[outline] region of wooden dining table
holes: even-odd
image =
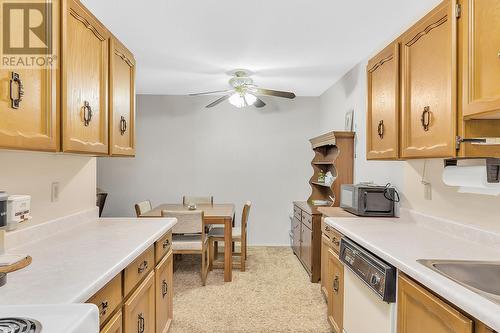
[[[196,210],[201,210],[204,214],[203,225],[212,225],[217,224],[224,225],[224,281],[228,282],[232,281],[232,225],[235,209],[235,204],[196,204]],[[143,214],[139,217],[162,217],[162,210],[188,210],[187,206],[180,204],[170,204],[162,204]]]

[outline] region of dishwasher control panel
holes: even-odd
[[[392,266],[357,244],[344,236],[341,241],[340,252],[340,258],[343,263],[385,302],[395,302],[396,294],[396,269]]]

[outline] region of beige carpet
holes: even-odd
[[[201,286],[199,271],[199,257],[185,255],[176,264],[174,275],[174,319],[170,332],[174,333],[229,332],[330,332],[326,317],[326,305],[320,290],[320,284],[310,283],[307,274],[289,247],[250,247],[248,251],[247,270],[243,272],[233,269],[233,282],[223,283],[223,271],[219,269],[210,271],[206,287]]]

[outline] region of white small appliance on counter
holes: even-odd
[[[7,214],[7,230],[13,230],[17,228],[17,224],[28,220],[31,218],[30,213],[30,207],[31,195],[8,195]]]

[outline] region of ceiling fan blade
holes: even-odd
[[[267,89],[261,88],[255,87],[257,88],[250,88],[256,93],[260,95],[264,95],[271,96],[286,98],[290,99],[294,99],[296,96],[294,93],[290,92],[280,91]]]
[[[204,95],[208,95],[222,93],[226,93],[231,91],[233,90],[220,90],[218,91],[205,92],[199,93],[193,93],[188,95],[191,96],[195,96]]]
[[[226,95],[224,96],[223,96],[211,103],[206,106],[206,108],[210,108],[215,106],[221,103],[226,100],[230,97],[230,95]]]
[[[265,103],[260,99],[258,97],[256,101],[253,105],[257,108],[261,108],[265,106],[267,104]]]

